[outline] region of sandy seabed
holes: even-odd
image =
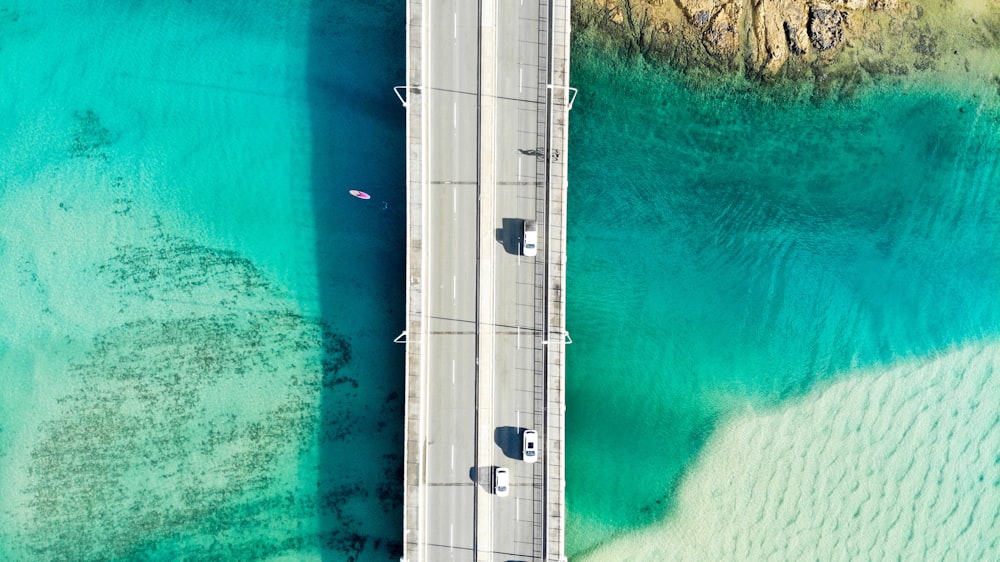
[[[1000,343],[971,344],[930,359],[854,374],[804,396],[801,400],[772,411],[743,413],[721,426],[679,488],[677,508],[658,525],[623,535],[578,559],[587,561],[608,560],[1000,560],[1000,365]]]

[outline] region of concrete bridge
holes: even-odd
[[[406,420],[403,561],[564,561],[564,351],[569,339],[565,326],[566,169],[568,116],[575,91],[569,88],[570,0],[407,0],[407,84],[396,89],[407,111],[407,321],[398,341],[406,345]],[[538,462],[522,459],[522,438],[529,429],[538,432]],[[537,255],[524,248],[525,221],[537,223]],[[494,480],[497,468],[506,468],[510,478],[509,494],[498,496]]]

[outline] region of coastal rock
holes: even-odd
[[[728,54],[732,55],[738,52],[740,45],[739,37],[736,30],[736,26],[739,18],[740,7],[735,4],[730,4],[728,9],[719,10],[711,20],[703,33],[703,43],[710,52],[717,54]]]
[[[967,73],[976,66],[988,74],[995,74],[993,51],[1000,46],[1000,0],[961,2],[934,0],[579,0],[574,3],[574,31],[596,28],[611,43],[620,42],[631,52],[671,61],[679,69],[700,69],[726,73],[737,72],[760,78],[776,76],[821,82],[823,88],[830,89],[834,83],[863,82],[877,76],[897,76],[934,69]]]
[[[873,12],[882,11],[893,11],[899,9],[899,5],[898,0],[871,0],[869,7]]]
[[[834,1],[828,1],[824,3],[829,9],[858,11],[867,9],[870,3],[869,0],[838,0]],[[885,1],[887,0],[873,0],[874,2]]]
[[[800,55],[805,53],[800,31],[805,25],[805,7],[799,0],[753,0],[750,30],[752,40],[750,58],[752,65],[751,71],[758,74],[773,75],[779,71],[792,53]]]
[[[784,24],[785,38],[788,44],[791,54],[800,56],[806,54],[809,47],[809,38],[805,25],[797,25],[785,20]]]
[[[688,22],[700,32],[701,42],[706,51],[714,56],[734,56],[738,54],[741,46],[739,34],[737,30],[743,9],[743,2],[735,1],[693,0],[678,0],[678,4],[687,18]]]
[[[843,41],[844,33],[843,27],[847,21],[847,13],[830,8],[810,6],[809,10],[808,27],[809,38],[813,46],[819,51],[825,51],[835,48]]]

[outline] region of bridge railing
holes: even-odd
[[[424,408],[425,389],[422,364],[427,359],[423,350],[425,331],[422,321],[425,299],[422,285],[425,251],[422,237],[425,218],[423,202],[426,169],[424,159],[424,143],[425,127],[423,95],[425,28],[423,24],[423,0],[408,0],[406,19],[406,54],[407,58],[406,83],[401,96],[406,112],[407,158],[407,180],[406,267],[407,275],[406,330],[402,339],[406,346],[405,375],[404,512],[403,561],[423,560],[420,550],[425,529],[425,522],[421,520],[424,501],[423,423],[426,418]]]
[[[565,320],[565,309],[567,206],[568,116],[576,92],[569,87],[570,57],[570,0],[549,0],[549,12],[550,37],[548,68],[550,109],[548,113],[548,159],[546,201],[547,235],[546,300],[546,414],[547,458],[545,494],[545,559],[549,561],[565,561],[565,357],[566,345],[569,341]]]

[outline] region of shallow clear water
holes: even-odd
[[[865,370],[929,358],[963,344],[993,340],[1000,329],[1000,214],[996,202],[1000,192],[1000,102],[995,84],[939,87],[913,85],[869,89],[846,100],[812,101],[807,94],[774,88],[766,91],[737,80],[727,85],[692,85],[669,73],[594,51],[578,40],[574,52],[574,84],[582,89],[572,113],[568,323],[574,339],[568,357],[568,493],[570,553],[579,553],[623,532],[685,517],[677,509],[677,491],[711,439],[739,413],[778,409],[813,390]]]
[[[399,554],[402,350],[390,343],[402,325],[403,113],[390,89],[404,75],[402,3],[246,2],[230,9],[204,3],[34,1],[0,8],[0,331],[0,559],[389,559]],[[911,545],[914,534],[989,556],[996,551],[998,496],[997,332],[1000,327],[998,104],[995,86],[946,89],[915,86],[861,92],[852,100],[814,104],[793,91],[763,93],[746,85],[690,88],[674,76],[577,47],[573,83],[582,89],[572,115],[570,287],[568,482],[571,553],[594,549],[595,558],[699,556],[712,538],[715,559],[753,559],[755,546],[795,545],[781,530],[821,529],[838,547],[835,525],[865,515],[859,557],[868,543]],[[891,519],[903,538],[875,530],[883,514]],[[354,187],[374,194],[367,203],[346,195]],[[921,520],[890,508],[896,504],[924,515]],[[935,551],[899,548],[909,557]]]
[[[0,559],[190,559],[387,559],[399,554],[402,349],[391,342],[402,322],[402,287],[403,113],[390,88],[403,77],[404,7],[388,1],[362,6],[330,2],[142,3],[40,1],[8,3],[0,12],[0,153],[0,373]],[[374,194],[363,202],[346,194],[354,187]]]

